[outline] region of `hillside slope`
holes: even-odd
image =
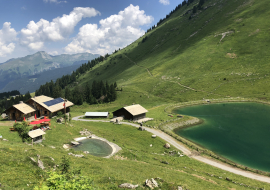
[[[269,50],[268,46],[270,41],[268,20],[270,16],[270,6],[267,0],[258,1],[250,0],[240,0],[236,1],[228,0],[209,0],[204,3],[203,9],[193,14],[192,9],[199,1],[195,1],[190,6],[185,5],[174,13],[159,26],[127,47],[115,53],[105,60],[103,64],[86,75],[80,77],[79,82],[82,87],[87,82],[95,80],[100,80],[117,81],[119,87],[123,87],[123,92],[134,93],[139,93],[143,101],[175,102],[201,99],[206,98],[218,98],[234,96],[251,97],[266,99],[270,98],[269,83]],[[133,103],[131,96],[127,103]],[[147,36],[147,38],[143,43],[142,40]]]

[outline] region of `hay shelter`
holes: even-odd
[[[116,117],[124,116],[125,119],[129,120],[138,121],[136,120],[142,119],[146,117],[146,113],[148,112],[145,108],[138,104],[135,105],[127,106],[119,109],[113,112],[113,116]]]

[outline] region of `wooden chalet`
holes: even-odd
[[[25,102],[27,103],[36,109],[36,115],[37,117],[44,116],[51,117],[55,115],[60,111],[64,113],[64,108],[63,103],[64,105],[64,99],[60,98],[53,99],[53,98],[42,95],[41,96],[37,96],[30,99]],[[70,112],[70,106],[75,105],[71,102],[66,100],[65,104],[66,109],[66,113]]]
[[[9,108],[5,111],[9,118],[9,120],[16,120],[21,121],[25,119],[23,118],[27,119],[34,116],[36,111],[33,107],[22,102],[21,103],[14,105],[13,106]]]
[[[113,112],[113,116],[116,117],[124,116],[125,119],[130,120],[134,120],[134,121],[145,118],[148,111],[140,105],[138,104],[135,105],[127,106],[119,109]]]

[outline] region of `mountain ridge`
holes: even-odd
[[[76,65],[84,63],[88,61],[96,58],[101,55],[88,53],[68,54],[64,54],[53,56],[49,55],[46,51],[39,51],[31,55],[28,55],[24,57],[17,58],[13,58],[1,64],[0,65],[0,91],[7,86],[10,82],[34,75],[43,73],[43,72],[66,67],[73,69],[77,67],[70,67]],[[48,76],[48,82],[52,79]],[[17,90],[9,87],[7,89]],[[60,74],[67,74],[71,72],[66,73],[66,72]]]

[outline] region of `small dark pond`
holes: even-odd
[[[111,154],[113,150],[112,149],[112,148],[108,143],[98,139],[85,139],[80,141],[81,144],[73,147],[74,150],[81,151],[89,151],[89,154],[100,157],[105,157]]]
[[[182,129],[176,129],[175,132],[180,135],[214,152],[237,163],[259,170],[270,172],[270,106],[256,103],[221,103],[217,104],[201,105],[182,108],[174,111],[179,114],[194,116],[204,120],[202,124],[195,126]]]

